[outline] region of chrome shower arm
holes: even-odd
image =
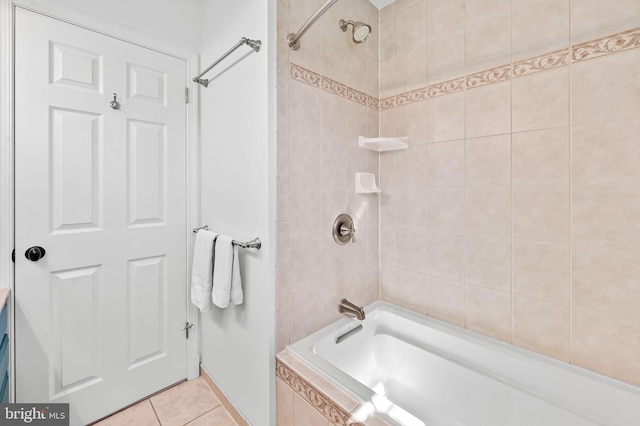
[[[300,39],[315,22],[338,0],[327,0],[300,28],[297,33],[291,33],[287,35],[287,40],[289,47],[293,50],[298,50],[300,46]]]

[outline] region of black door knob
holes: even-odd
[[[25,253],[25,257],[29,260],[34,262],[39,260],[45,256],[46,252],[44,248],[39,246],[34,246],[29,248],[28,248]]]

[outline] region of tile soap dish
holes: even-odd
[[[355,189],[356,193],[380,193],[381,189],[377,187],[375,180],[375,175],[372,173],[355,173]]]
[[[374,151],[380,152],[398,150],[407,149],[409,145],[409,137],[396,137],[370,138],[362,136],[359,136],[359,147],[365,148]]]

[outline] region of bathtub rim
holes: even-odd
[[[637,398],[640,402],[640,387],[592,371],[574,364],[571,364],[495,338],[406,309],[384,301],[377,301],[365,307],[366,317],[371,318],[375,312],[388,312],[401,317],[475,345],[479,345],[485,349],[496,351],[505,356],[520,360],[524,359],[532,361],[536,367],[548,367],[555,373],[562,375],[575,375],[584,380],[600,384],[604,387],[628,394],[630,398]],[[360,401],[368,401],[376,393],[314,352],[314,344],[323,339],[331,338],[358,326],[363,322],[344,317],[286,347],[286,351],[294,355],[311,368],[320,372],[324,377],[342,390],[347,394]],[[575,413],[573,409],[561,404],[553,404],[564,408]],[[385,415],[385,420],[393,424],[399,424],[390,418],[387,420]]]

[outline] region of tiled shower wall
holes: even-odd
[[[325,2],[321,0],[279,0],[278,5],[278,73],[277,88],[278,110],[278,153],[277,176],[278,185],[277,240],[277,350],[281,351],[285,346],[338,319],[337,303],[343,296],[361,305],[366,305],[378,299],[378,222],[378,196],[355,194],[354,172],[378,172],[378,154],[358,148],[358,136],[378,136],[378,10],[367,0],[338,1],[303,37],[299,51],[290,50],[285,41],[288,32],[294,32]],[[340,213],[349,213],[355,221],[357,243],[340,246],[334,242],[331,233],[333,221]],[[342,33],[337,22],[341,19],[368,22],[377,29],[366,43],[357,45],[350,42],[350,31]],[[309,78],[307,83],[290,78],[291,73]]]
[[[323,0],[280,0],[278,7],[278,324],[278,351],[337,318],[335,302],[345,296],[362,305],[382,299],[640,386],[640,310],[640,125],[640,2],[633,0],[399,0],[379,12],[364,0],[339,1],[303,38],[299,52],[290,51],[283,40],[320,6]],[[378,155],[357,149],[357,135],[410,136],[409,150]],[[358,244],[336,246],[329,233],[334,218],[345,211],[356,219]],[[373,26],[373,36],[362,45],[355,45],[336,26],[340,18],[366,21]],[[377,172],[383,191],[381,195],[356,195],[352,181],[355,171]]]
[[[380,135],[408,135],[413,143],[409,150],[380,155],[381,194],[380,217],[380,298],[639,386],[640,376],[640,192],[640,3],[636,0],[400,0],[380,11]]]

